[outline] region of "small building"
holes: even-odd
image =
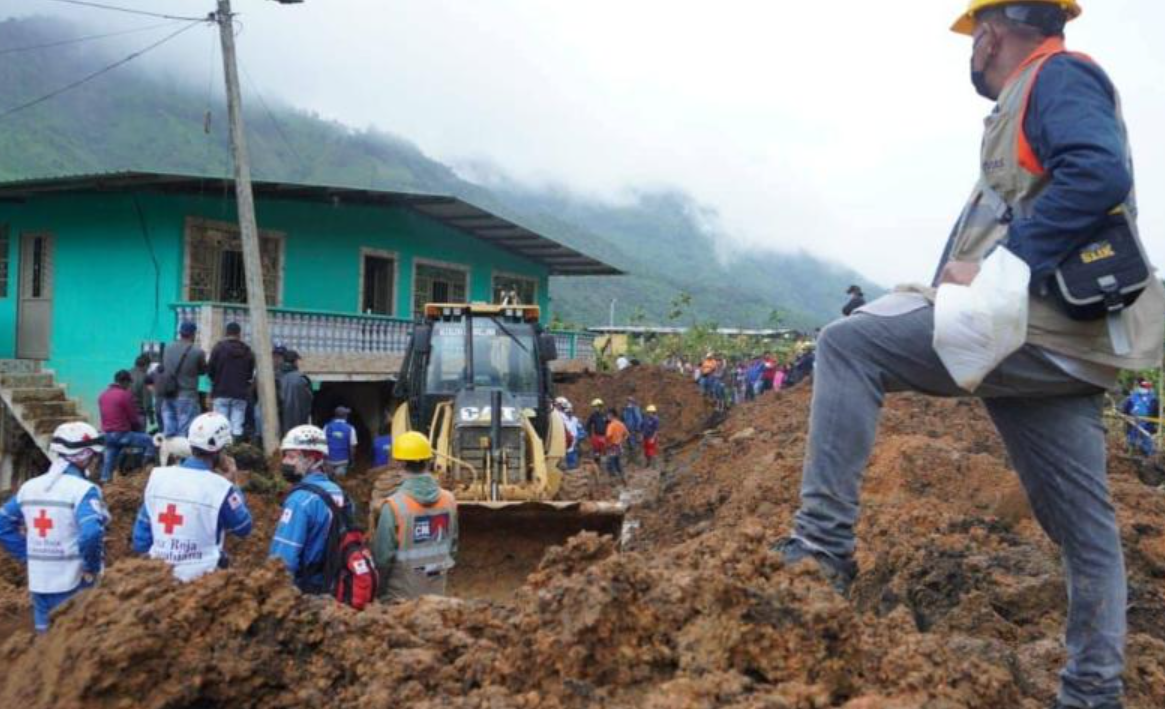
[[[588,332],[596,336],[593,343],[594,350],[606,357],[617,357],[629,352],[633,342],[643,342],[670,335],[681,335],[688,331],[688,327],[662,326],[611,325],[587,328]],[[716,334],[758,343],[763,347],[765,343],[773,343],[802,337],[802,333],[791,329],[761,329],[717,328]]]
[[[77,415],[96,422],[96,399],[118,369],[129,369],[137,355],[171,341],[181,320],[196,321],[202,346],[208,351],[229,321],[238,321],[249,338],[243,263],[232,179],[139,171],[0,182],[0,369],[5,370],[0,391],[9,409],[40,445],[58,422]],[[523,303],[541,304],[544,318],[550,316],[549,276],[618,275],[615,268],[457,198],[441,195],[261,181],[253,183],[273,341],[302,353],[301,369],[317,383],[319,412],[341,400],[356,409],[369,429],[379,425],[386,385],[398,369],[415,317],[425,302],[476,301],[497,302],[501,293],[516,292]],[[563,359],[592,359],[591,334],[558,332]]]

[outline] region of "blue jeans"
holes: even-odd
[[[103,465],[100,480],[104,483],[110,481],[119,456],[123,449],[129,447],[141,448],[146,458],[157,458],[157,451],[150,435],[140,432],[104,432],[105,446]]]
[[[1000,434],[1039,524],[1061,551],[1068,592],[1067,663],[1061,673],[1060,700],[1070,706],[1095,706],[1121,698],[1126,633],[1127,586],[1121,539],[1107,484],[1105,434],[1102,419],[1103,389],[1068,376],[1038,348],[1025,346],[1002,362],[976,390]],[[934,307],[928,306],[893,317],[862,313],[831,323],[819,334],[808,440],[801,487],[801,506],[796,515],[794,536],[816,552],[844,559],[853,556],[862,476],[874,442],[885,393],[910,390],[941,397],[971,396],[956,385],[932,348]]]
[[[164,438],[184,437],[188,435],[190,423],[200,412],[200,406],[197,398],[189,398],[181,395],[174,398],[161,400],[161,414]]]
[[[52,611],[78,593],[91,587],[94,584],[82,582],[77,588],[69,591],[57,593],[42,593],[30,592],[33,610],[34,628],[38,634],[46,633],[50,626],[50,615]]]
[[[1139,451],[1145,457],[1151,457],[1154,452],[1154,433],[1147,430],[1145,424],[1127,425],[1127,445],[1130,451]]]
[[[579,466],[580,456],[578,449],[577,448],[566,451],[565,460],[565,466],[567,470],[574,470]]]
[[[213,398],[212,407],[214,412],[221,414],[229,420],[232,436],[236,439],[243,437],[246,412],[248,404],[246,399],[224,398]]]

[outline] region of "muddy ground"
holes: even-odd
[[[14,619],[28,613],[18,566],[0,562],[1,707],[281,707],[286,706],[547,707],[926,707],[930,709],[1047,706],[1055,689],[1065,603],[1059,557],[1035,525],[1000,445],[978,403],[890,397],[865,487],[858,559],[862,570],[851,601],[840,599],[810,568],[784,569],[767,548],[786,530],[796,503],[810,391],[801,388],[738,407],[715,429],[690,437],[670,451],[662,474],[633,472],[633,530],[624,550],[594,533],[576,536],[545,554],[540,568],[506,598],[427,599],[354,613],[325,599],[301,597],[277,568],[261,565],[279,494],[253,492],[247,497],[258,518],[270,515],[253,542],[234,549],[235,567],[181,587],[156,563],[126,558],[117,538],[128,530],[141,493],[132,477],[107,489],[115,519],[109,570],[100,587],[63,607],[49,635],[36,639]],[[1134,463],[1114,455],[1109,474],[1124,535],[1130,578],[1129,708],[1165,707],[1165,491],[1142,484]]]

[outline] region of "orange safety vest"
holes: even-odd
[[[387,596],[396,599],[405,599],[428,595],[445,595],[448,571],[453,567],[453,543],[457,533],[457,503],[452,493],[441,489],[437,501],[427,506],[417,501],[403,490],[399,490],[385,500],[394,515],[397,548],[387,574]]]

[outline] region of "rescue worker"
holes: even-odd
[[[325,464],[329,447],[323,431],[317,427],[304,424],[287,431],[281,445],[282,459],[281,470],[285,479],[295,485],[283,503],[281,515],[270,548],[270,556],[280,558],[292,576],[295,584],[305,594],[326,594],[332,592],[326,585],[325,568],[328,538],[333,515],[327,503],[316,494],[301,486],[311,485],[330,495],[338,508],[345,509],[350,519],[355,517],[353,505],[341,488],[328,476]]]
[[[600,463],[605,452],[606,442],[607,417],[605,412],[603,399],[597,398],[591,401],[591,412],[587,420],[586,431],[589,437],[593,458],[596,464]]]
[[[93,426],[83,422],[69,422],[56,427],[49,449],[56,457],[46,472],[24,483],[19,490],[0,510],[0,544],[16,560],[27,564],[27,576],[32,604],[34,625],[37,634],[47,632],[50,625],[50,612],[78,593],[93,586],[103,570],[105,532],[110,519],[100,488],[87,479],[100,461],[103,450],[103,438]]]
[[[645,410],[646,414],[642,425],[643,449],[647,468],[652,468],[658,455],[659,449],[658,437],[661,423],[658,415],[657,408],[654,404],[649,404]]]
[[[222,414],[210,412],[198,416],[190,423],[188,441],[192,455],[177,466],[156,467],[151,472],[133,531],[132,544],[134,552],[167,562],[177,579],[184,582],[196,579],[219,568],[226,568],[229,562],[224,546],[227,533],[245,539],[252,530],[252,517],[242,492],[227,476],[235,474],[234,461],[223,452],[232,442],[230,421]]]
[[[334,418],[325,426],[324,431],[328,445],[328,451],[327,460],[333,474],[340,477],[345,476],[353,458],[358,441],[356,430],[347,420],[352,410],[344,406],[338,406],[334,412]]]
[[[568,444],[565,459],[565,466],[568,471],[578,469],[580,462],[580,443],[585,434],[582,424],[574,413],[572,404],[568,400],[563,399],[562,408],[564,423],[568,436]]]
[[[626,404],[623,409],[621,419],[630,433],[630,438],[628,442],[628,456],[630,461],[635,462],[642,447],[641,429],[643,422],[643,413],[635,397],[628,396]]]
[[[616,409],[612,408],[607,412],[607,426],[605,434],[607,461],[607,469],[610,474],[624,480],[624,472],[622,464],[622,453],[630,438],[630,433],[625,425],[620,419]]]
[[[1127,416],[1137,418],[1136,422],[1129,421],[1126,425],[1127,446],[1130,453],[1138,451],[1147,458],[1154,454],[1154,435],[1157,431],[1157,422],[1141,420],[1159,417],[1159,402],[1151,381],[1143,378],[1138,380],[1137,388],[1122,403],[1121,411]]]
[[[1104,392],[1115,384],[1118,370],[1158,367],[1165,338],[1165,290],[1155,277],[1133,306],[1119,314],[1125,337],[1115,345],[1105,321],[1074,321],[1045,294],[1054,268],[1074,250],[1088,243],[1116,209],[1136,235],[1130,150],[1116,90],[1104,72],[1087,57],[1065,52],[1063,28],[1082,12],[1076,0],[973,0],[952,28],[971,37],[971,79],[977,92],[996,103],[981,140],[980,179],[950,237],[934,283],[971,284],[985,255],[1002,243],[1032,269],[1027,342],[992,371],[972,395],[983,399],[1029,498],[1035,518],[1061,551],[1067,587],[1066,659],[1055,707],[1121,708],[1128,594],[1121,539],[1108,487],[1102,414]],[[882,403],[887,392],[911,390],[942,396],[968,396],[955,383],[932,346],[935,314],[930,295],[898,292],[871,302],[856,315],[834,321],[820,332],[800,504],[792,533],[775,546],[786,565],[812,560],[841,592],[847,590],[856,576],[854,527],[858,517],[861,478],[873,446]]]
[[[384,576],[380,587],[385,597],[395,600],[403,600],[426,595],[445,595],[448,571],[453,567],[458,545],[458,525],[456,501],[452,493],[439,487],[436,479],[428,470],[433,453],[428,439],[421,433],[410,430],[393,441],[393,457],[404,464],[405,479],[398,489],[385,500],[380,512],[373,548],[374,560]]]

